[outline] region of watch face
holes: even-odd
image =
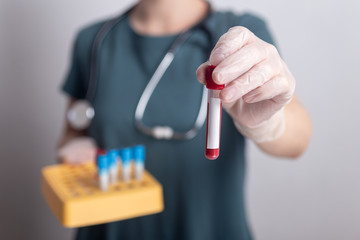
[[[67,114],[67,118],[70,125],[73,129],[78,130],[82,130],[88,128],[95,114],[95,112],[93,108],[89,102],[85,100],[79,100],[74,103],[68,111]]]

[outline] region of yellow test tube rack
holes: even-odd
[[[102,191],[99,189],[96,177],[97,170],[94,163],[79,165],[73,165],[61,164],[42,168],[42,192],[45,199],[52,211],[63,226],[68,227],[79,227],[93,225],[122,220],[158,213],[163,210],[163,200],[162,187],[155,178],[145,171],[142,182],[132,179],[127,184],[119,180],[116,184],[110,185],[108,191]]]

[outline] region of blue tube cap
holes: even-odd
[[[123,163],[124,164],[128,163],[130,162],[132,157],[132,153],[131,148],[124,148],[120,150],[120,156]]]
[[[108,155],[109,160],[110,164],[111,165],[116,164],[117,159],[119,155],[119,151],[116,149],[111,149],[113,150],[109,150],[107,155]]]
[[[99,169],[107,169],[109,166],[108,158],[107,155],[98,155],[97,158],[97,164]]]
[[[143,145],[137,145],[132,148],[133,155],[136,162],[144,162],[145,158],[145,146]]]

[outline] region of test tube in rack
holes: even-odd
[[[107,153],[101,152],[103,153],[98,153],[97,158],[97,164],[98,176],[99,188],[103,191],[107,191],[109,187],[109,165],[108,156],[105,154]]]
[[[142,145],[137,145],[132,148],[133,152],[134,164],[135,165],[134,167],[135,179],[139,181],[141,181],[143,178],[144,167],[145,157],[145,147]]]
[[[118,150],[114,149],[112,149],[108,151],[109,166],[110,178],[112,184],[116,184],[118,180],[118,162],[119,154]]]
[[[124,182],[128,182],[130,181],[131,173],[131,167],[132,153],[131,148],[124,148],[120,150],[120,154],[122,163],[122,179]]]

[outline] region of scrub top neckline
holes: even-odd
[[[131,33],[140,38],[147,39],[155,39],[153,40],[160,39],[169,39],[174,38],[178,36],[182,33],[186,31],[190,30],[197,26],[201,23],[205,23],[206,24],[211,18],[215,12],[211,10],[210,5],[209,8],[209,13],[202,19],[198,22],[196,23],[186,30],[178,33],[173,34],[161,35],[153,35],[143,34],[136,31],[131,24],[129,17],[129,13],[126,13],[125,17],[124,21],[125,19],[126,26],[130,29]]]
[[[136,31],[133,27],[130,22],[129,15],[130,14],[126,14],[125,19],[126,26],[128,27],[132,34],[139,38],[153,40],[167,39],[171,39],[176,37],[180,35],[180,33],[164,35],[153,35],[143,34]]]

